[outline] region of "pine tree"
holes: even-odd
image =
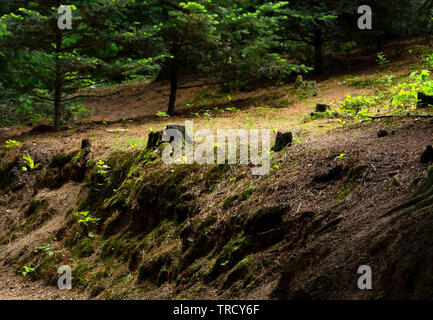
[[[158,26],[158,31],[155,36],[155,47],[167,57],[161,64],[160,79],[168,78],[170,82],[170,91],[167,114],[172,115],[175,107],[177,90],[192,87],[178,84],[180,75],[193,73],[197,74],[201,72],[212,76],[213,83],[238,83],[253,78],[283,76],[295,71],[306,70],[306,68],[291,64],[278,53],[281,48],[278,35],[272,30],[278,26],[279,8],[285,6],[287,2],[255,4],[250,1],[239,0],[235,1],[220,0],[216,1],[207,1],[181,2],[169,0],[161,1],[155,0],[136,4],[134,20],[140,21],[144,24]],[[198,86],[210,83],[206,82],[193,85]]]
[[[209,1],[182,2],[170,0],[162,1],[156,0],[152,0],[144,3],[137,3],[133,11],[137,13],[133,18],[150,27],[153,26],[156,31],[154,37],[155,42],[154,49],[157,48],[159,54],[166,57],[161,63],[161,69],[160,78],[169,78],[170,84],[170,90],[167,114],[171,115],[173,114],[176,101],[177,90],[179,89],[179,77],[181,73],[186,73],[190,72],[189,67],[195,65],[194,71],[198,69],[201,62],[205,60],[207,55],[213,50],[218,49],[219,36],[217,29],[217,22],[214,15],[206,9]]]
[[[4,87],[0,87],[0,98],[7,99],[8,104],[20,107],[43,102],[54,107],[54,130],[60,130],[62,110],[72,104],[86,94],[75,94],[81,90],[115,79],[123,78],[129,74],[142,71],[152,63],[151,59],[132,60],[126,56],[123,48],[139,46],[151,39],[154,31],[141,27],[139,23],[131,25],[125,22],[128,1],[96,0],[98,1],[72,1],[71,7],[73,16],[72,29],[60,29],[58,25],[58,6],[52,6],[52,1],[28,2],[29,8],[19,8],[16,14],[12,12],[2,17],[0,27],[0,45],[3,53],[8,51],[8,78],[1,82],[8,82],[8,92]],[[23,95],[29,100],[23,101]]]

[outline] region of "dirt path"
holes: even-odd
[[[59,209],[62,205],[68,207],[75,200],[80,189],[80,185],[76,184],[67,184],[62,188],[52,191],[44,190],[40,190],[37,197],[48,200],[52,208],[57,208],[58,214],[55,215],[39,228],[36,229],[23,235],[17,240],[5,245],[0,246],[0,300],[59,300],[81,299],[86,298],[84,294],[78,294],[72,291],[58,289],[56,283],[49,285],[40,281],[33,281],[18,274],[8,265],[8,259],[18,256],[25,251],[43,244],[47,234],[55,232],[60,227],[61,223],[65,218],[65,212]],[[7,213],[14,216],[22,214],[18,210],[9,209]],[[0,211],[4,217],[6,212]]]
[[[84,299],[72,291],[65,290],[61,290],[54,286],[49,286],[41,282],[34,282],[19,275],[16,275],[5,267],[0,267],[0,300],[69,300]]]

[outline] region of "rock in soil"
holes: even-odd
[[[388,135],[388,131],[383,129],[382,129],[380,130],[379,130],[377,134],[379,138],[380,138],[384,137]]]

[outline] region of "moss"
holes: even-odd
[[[117,257],[124,257],[127,261],[138,243],[137,238],[133,237],[130,232],[124,234],[119,238],[112,237],[108,239],[102,244],[101,249],[101,257],[106,258],[114,256]]]
[[[107,196],[104,205],[105,208],[120,208],[130,204],[131,200],[135,199],[141,188],[144,181],[143,176],[147,173],[142,167],[155,159],[155,155],[149,150],[145,149],[137,154],[136,152],[116,156],[114,160],[110,160],[107,162],[113,166],[111,179],[113,184],[112,189],[116,189],[115,193]]]
[[[335,199],[337,203],[341,202],[342,201],[351,193],[356,190],[360,190],[361,189],[361,185],[355,181],[359,178],[359,177],[363,170],[364,170],[369,166],[366,164],[358,164],[350,169],[348,173],[347,177],[342,188],[337,192]]]
[[[213,279],[224,271],[229,270],[239,262],[246,253],[247,245],[246,236],[239,236],[234,238],[233,238],[225,245],[216,259],[209,274],[210,279]]]
[[[253,257],[255,256],[249,256],[239,261],[235,266],[228,275],[225,280],[223,284],[223,289],[227,289],[235,282],[240,279],[244,278],[248,273],[251,266],[253,262]]]
[[[351,193],[357,189],[360,189],[362,185],[350,183],[346,183],[340,191],[338,191],[338,192],[335,199],[337,203],[342,201]]]
[[[80,150],[72,157],[70,162],[72,166],[75,166],[78,161],[82,156],[83,154],[83,150]]]
[[[119,187],[124,181],[127,177],[130,170],[138,155],[138,151],[133,151],[135,152],[112,154],[106,164],[110,166],[109,174],[111,183],[113,188]]]
[[[255,279],[253,280],[247,284],[247,285],[245,289],[245,290],[247,293],[253,290],[258,287],[258,281]]]
[[[77,247],[74,252],[75,255],[80,258],[87,257],[91,256],[94,252],[95,250],[93,246],[93,240],[91,239],[85,239],[87,240],[83,240]]]
[[[241,201],[245,200],[249,200],[252,196],[253,192],[254,192],[255,188],[251,187],[246,188],[241,194],[240,197],[239,197]]]
[[[57,281],[58,276],[57,271],[60,260],[56,259],[56,257],[50,256],[45,256],[39,263],[39,264],[34,273],[32,274],[33,278],[38,279],[45,279],[51,282]]]
[[[88,280],[86,276],[87,274],[95,268],[95,266],[90,264],[87,259],[88,258],[83,258],[85,259],[80,260],[76,267],[75,268],[72,272],[73,280],[72,278],[73,284],[74,286],[78,288],[85,288],[88,284]]]

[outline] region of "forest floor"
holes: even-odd
[[[318,82],[320,93],[318,97],[300,98],[292,95],[293,84],[228,95],[220,93],[217,87],[194,88],[180,93],[176,115],[169,118],[154,116],[157,112],[164,111],[167,98],[160,92],[167,92],[167,83],[133,83],[95,90],[97,95],[120,91],[108,98],[90,99],[84,104],[92,112],[87,117],[69,125],[59,132],[44,132],[44,126],[17,126],[0,130],[0,146],[8,139],[18,140],[34,158],[47,163],[56,154],[76,151],[85,137],[92,141],[92,159],[108,159],[113,152],[133,152],[146,147],[148,131],[163,128],[170,123],[181,123],[192,119],[196,128],[270,128],[282,131],[289,130],[294,133],[295,144],[292,150],[276,160],[283,168],[273,174],[271,183],[259,190],[264,190],[250,206],[258,205],[281,198],[291,204],[289,223],[296,223],[283,241],[259,253],[258,261],[276,261],[256,275],[262,281],[257,289],[244,294],[241,298],[260,299],[277,296],[333,298],[367,298],[366,293],[354,293],[350,290],[341,294],[324,293],[333,276],[318,278],[313,275],[330,270],[340,272],[342,286],[352,281],[350,271],[362,256],[375,250],[373,263],[380,272],[387,273],[388,261],[380,261],[382,246],[389,248],[390,259],[395,262],[395,270],[386,275],[392,277],[401,270],[395,259],[407,253],[408,239],[401,239],[396,233],[409,234],[416,221],[407,220],[396,222],[393,218],[377,219],[383,212],[402,201],[411,191],[412,180],[425,173],[426,165],[419,164],[419,155],[427,145],[433,142],[433,127],[428,120],[415,119],[367,122],[360,120],[343,123],[336,119],[321,119],[313,121],[303,121],[314,109],[315,104],[343,100],[348,95],[355,96],[374,93],[374,85],[352,85],[350,79],[358,78],[372,82],[387,73],[404,80],[413,70],[413,65],[419,61],[415,56],[380,66],[372,66],[358,73],[345,74]],[[15,262],[24,252],[41,245],[60,230],[67,217],[65,209],[74,205],[82,187],[81,183],[69,182],[54,190],[37,190],[29,196],[5,194],[0,206],[0,231],[16,233],[0,246],[0,299],[86,299],[90,292],[74,291],[67,292],[57,289],[54,283],[40,280],[32,281],[18,274]],[[240,288],[226,293],[196,284],[179,294],[171,283],[150,292],[135,290],[126,298],[236,298]],[[58,213],[32,230],[14,229],[28,207],[19,202],[30,202],[34,195],[39,199],[50,199],[49,210]],[[344,154],[345,158],[340,160],[345,174],[361,162],[369,165],[359,182],[347,189],[343,178],[329,177],[331,183],[326,186],[310,183],[321,174],[326,176],[330,168],[339,167],[337,157]],[[335,213],[341,221],[336,232],[322,234],[312,227],[309,220],[314,218],[327,227]],[[223,187],[212,201],[223,202],[222,193],[233,194],[237,187]],[[1,164],[9,163],[20,151],[12,151],[2,155]],[[389,187],[394,174],[399,174],[400,186]],[[390,135],[379,139],[376,132],[380,129],[387,129]],[[429,210],[425,210],[411,219],[419,221],[425,218]],[[284,266],[286,259],[296,261],[289,271]],[[311,262],[305,269],[300,265],[301,257]],[[293,286],[289,289],[282,284],[279,275]],[[393,245],[403,240],[402,253]],[[20,184],[37,185],[38,181],[26,180]],[[290,271],[300,274],[296,279],[290,278]],[[367,248],[371,238],[377,248]],[[295,241],[309,245],[292,247]],[[287,194],[286,190],[297,190],[297,194]],[[384,294],[375,290],[374,295],[380,296]],[[348,265],[347,269],[340,267],[344,263]]]
[[[64,290],[60,290],[55,286],[49,286],[42,281],[32,281],[29,279],[24,279],[21,275],[17,275],[16,273],[5,267],[1,267],[0,270],[0,300],[78,300],[86,297],[83,295],[72,293]]]

